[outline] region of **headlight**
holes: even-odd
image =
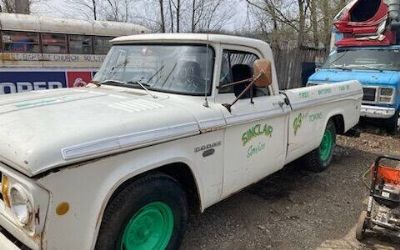
[[[33,212],[32,205],[29,198],[27,191],[21,186],[17,184],[12,186],[11,187],[9,192],[10,196],[10,200],[11,210],[19,222],[23,225],[27,225],[31,220]]]
[[[48,191],[40,187],[32,180],[24,176],[9,169],[0,162],[0,177],[1,181],[0,196],[0,213],[16,226],[23,230],[31,236],[35,236],[39,235],[43,232],[45,217],[47,213],[47,209],[50,196]]]
[[[383,96],[389,96],[391,97],[393,95],[394,89],[392,88],[381,88],[380,91],[380,95]]]
[[[379,93],[379,97],[378,101],[382,103],[392,103],[393,101],[393,96],[395,89],[393,88],[380,88]]]

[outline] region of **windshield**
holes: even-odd
[[[352,70],[350,69],[389,70],[400,70],[400,49],[359,49],[357,50],[341,50],[333,52],[329,57],[327,61],[322,68],[334,68],[347,69]]]
[[[113,85],[134,88],[146,88],[150,90],[164,92],[198,96],[207,94],[211,94],[214,52],[213,49],[205,45],[118,45],[112,47],[99,71],[95,76],[93,81],[107,85]]]

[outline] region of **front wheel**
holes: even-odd
[[[153,250],[178,249],[182,240],[186,226],[188,217],[188,207],[185,193],[177,182],[172,178],[166,175],[161,174],[157,174],[142,178],[128,185],[112,198],[105,211],[100,229],[98,238],[95,249],[100,250]]]
[[[331,163],[333,156],[334,151],[336,144],[336,128],[334,122],[331,120],[329,120],[323,135],[323,137],[319,147],[306,155],[304,159],[308,169],[315,172],[321,172],[327,169]]]

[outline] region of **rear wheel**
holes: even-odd
[[[186,227],[188,214],[186,195],[178,183],[169,176],[161,174],[158,174],[142,178],[130,184],[117,194],[110,202],[106,209],[100,229],[96,249],[104,250],[106,249],[125,250],[178,249],[180,245]]]
[[[327,169],[332,161],[333,155],[334,150],[336,145],[336,128],[334,122],[331,120],[329,120],[325,130],[323,136],[320,146],[305,156],[305,163],[310,170],[316,172],[321,172]]]

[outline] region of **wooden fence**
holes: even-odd
[[[328,53],[324,50],[302,49],[295,48],[293,49],[275,49],[273,50],[279,84],[281,89],[288,89],[300,87],[304,85],[308,77],[314,71],[316,62],[320,63],[324,61]]]

